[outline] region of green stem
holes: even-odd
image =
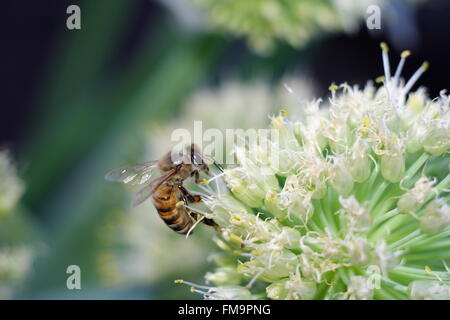
[[[375,192],[374,192],[369,204],[368,208],[369,212],[372,212],[375,206],[378,202],[379,200],[382,196],[384,192],[389,185],[390,183],[386,181],[383,181],[377,188]]]
[[[379,167],[375,167],[372,172],[369,178],[361,187],[360,192],[359,194],[361,199],[367,199],[365,198],[361,198],[366,195],[370,195],[370,191],[378,176],[379,169],[377,168]]]
[[[436,186],[436,190],[437,188],[440,192],[443,189],[447,189],[450,185],[450,174],[449,174]]]
[[[308,223],[308,225],[309,229],[310,229],[317,232],[322,233],[323,231],[321,227],[314,221],[311,218]],[[315,216],[318,213],[314,213]]]
[[[374,297],[378,300],[395,300],[397,299],[384,289],[382,288],[380,289],[375,290],[374,295]]]
[[[393,243],[401,239],[402,239],[418,228],[417,221],[409,221],[411,222],[405,223],[400,227],[398,228],[389,235],[386,240],[389,243]]]
[[[405,178],[410,180],[404,184],[407,188],[411,187],[413,184],[412,178],[413,178],[423,165],[430,157],[430,155],[426,153],[423,153],[410,167],[405,174]]]
[[[434,235],[423,234],[427,237],[424,237],[420,236],[415,239],[411,240],[408,244],[410,246],[421,246],[435,241],[446,237],[450,236],[450,227],[446,230],[441,232]]]
[[[419,170],[430,156],[429,154],[423,153],[414,163],[407,171],[405,174],[405,177],[410,180],[405,184],[408,186],[412,183],[412,179]],[[376,189],[371,199],[369,207],[369,212],[372,212],[375,207],[380,199],[383,195],[386,189],[390,184],[389,182],[385,181],[383,181]]]
[[[384,213],[389,212],[389,211],[394,205],[398,200],[396,197],[392,196],[390,196],[393,192],[389,193],[391,194],[385,196],[386,200],[379,203],[379,205],[375,207],[372,213],[372,217],[375,219],[376,219],[383,215]]]
[[[321,209],[323,215],[331,229],[334,235],[337,235],[338,233],[338,228],[336,224],[336,222],[332,214],[330,209],[327,210],[327,208],[324,209],[322,203],[322,201],[318,201],[319,208]]]
[[[389,272],[402,276],[408,276],[413,279],[422,278],[432,279],[436,279],[436,276],[433,275],[428,273],[424,270],[411,267],[403,266],[397,266],[396,268]],[[443,279],[447,279],[449,276],[448,272],[433,271],[433,273],[437,275]]]
[[[350,283],[350,279],[348,275],[345,271],[345,270],[341,268],[337,270],[337,272],[344,283],[347,286],[347,288]]]
[[[413,250],[410,250],[411,253],[416,251],[423,250],[435,250],[445,248],[449,250],[450,252],[450,239],[446,240],[444,240],[432,243],[428,245],[419,246],[415,246]]]
[[[386,277],[383,277],[382,280],[383,283],[389,286],[394,289],[399,291],[402,292],[406,291],[407,287],[400,284]]]
[[[401,239],[395,242],[390,244],[388,247],[390,250],[394,250],[399,249],[407,245],[407,244],[410,240],[415,238],[421,234],[421,232],[420,230],[416,230]]]
[[[382,238],[383,238],[389,234],[399,226],[403,224],[409,219],[411,219],[411,217],[407,215],[397,215],[393,217],[388,221],[387,221],[381,226],[377,229],[372,231],[368,236],[369,240],[374,241],[374,242]]]
[[[418,261],[442,260],[446,260],[450,259],[450,250],[446,250],[448,251],[434,252],[413,253],[403,255],[402,258],[411,261],[411,260]]]
[[[405,291],[401,291],[394,288],[390,286],[388,286],[384,289],[388,292],[393,296],[395,300],[402,300],[407,299],[407,295],[405,293],[406,289]]]
[[[399,213],[398,208],[394,208],[394,209],[374,219],[372,228],[375,229],[382,223],[391,218],[395,216]]]

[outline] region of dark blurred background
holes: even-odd
[[[174,298],[185,297],[179,290],[174,293],[163,291],[168,282],[172,291],[172,276],[162,279],[158,286],[138,288],[123,287],[119,293],[109,290],[97,292],[98,272],[86,272],[85,277],[94,289],[81,294],[62,291],[66,276],[64,266],[74,262],[90,270],[95,254],[96,240],[94,228],[105,223],[107,213],[122,205],[124,199],[120,187],[107,185],[102,178],[106,171],[121,164],[141,160],[135,155],[142,154],[143,130],[153,124],[171,120],[179,114],[183,99],[193,90],[202,86],[218,84],[224,76],[233,75],[244,80],[263,77],[275,83],[285,74],[301,70],[314,80],[317,93],[327,95],[327,88],[332,82],[362,85],[382,74],[379,41],[387,41],[391,47],[391,62],[396,64],[400,52],[405,49],[413,51],[402,74],[408,78],[424,60],[430,61],[430,68],[420,81],[434,98],[442,88],[449,88],[450,60],[450,2],[446,0],[421,1],[410,7],[399,1],[392,1],[389,8],[397,19],[384,19],[382,31],[369,32],[363,22],[356,33],[333,32],[316,37],[305,47],[296,49],[281,43],[270,56],[260,56],[248,49],[244,41],[219,34],[211,30],[189,30],[177,21],[176,17],[162,2],[146,0],[103,0],[89,1],[43,0],[39,1],[3,0],[1,8],[0,30],[2,42],[0,53],[0,85],[1,91],[0,146],[11,150],[26,185],[26,191],[22,202],[41,231],[47,254],[37,259],[33,271],[19,297],[67,297]],[[82,30],[66,29],[66,8],[71,4],[80,5],[82,14]],[[198,270],[198,280],[204,270]]]
[[[65,10],[71,4],[81,5],[82,1],[50,0],[35,1],[15,0],[3,0],[2,17],[0,21],[3,44],[0,53],[1,64],[2,112],[0,127],[1,144],[10,144],[19,148],[24,145],[39,113],[36,101],[45,82],[51,75],[52,67],[63,42],[71,41],[65,38],[80,37],[77,31],[70,31],[65,28],[66,16]],[[72,80],[77,74],[77,67],[92,67],[99,70],[99,78],[90,80],[100,82],[108,79],[109,75],[125,71],[132,58],[145,42],[152,40],[152,33],[158,33],[159,24],[169,12],[157,2],[148,0],[131,0],[125,7],[119,22],[113,20],[109,12],[119,1],[115,0],[109,1],[99,0],[95,6],[100,9],[92,17],[92,21],[83,21],[82,33],[94,33],[91,37],[92,52],[96,45],[110,46],[104,60],[95,60],[95,56],[76,57],[77,53],[71,52],[75,59],[72,65]],[[390,25],[387,32],[377,31],[371,34],[362,23],[360,31],[354,35],[339,34],[326,36],[314,45],[310,66],[323,94],[331,82],[343,82],[363,84],[370,78],[374,78],[381,74],[378,43],[383,40],[402,36],[401,25]],[[415,26],[405,34],[414,38],[400,40],[401,44],[390,43],[396,54],[407,48],[414,51],[406,66],[405,74],[412,73],[415,69],[425,59],[431,62],[431,67],[424,77],[422,83],[428,87],[431,96],[436,96],[441,89],[448,87],[448,75],[450,71],[450,45],[448,39],[450,28],[450,2],[443,0],[425,1],[408,14],[408,19],[402,23],[413,22]],[[240,40],[229,45],[224,58],[215,67],[221,70],[235,69],[251,55]],[[284,55],[290,57],[274,65],[283,71],[288,70],[297,62],[295,56],[303,54],[289,48],[284,48]],[[86,83],[78,83],[76,87],[65,87],[65,100],[78,95]],[[108,26],[117,23],[122,24],[119,30],[109,30],[108,39],[103,39],[100,43],[96,42]]]

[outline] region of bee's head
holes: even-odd
[[[207,157],[203,155],[202,154],[200,148],[195,144],[193,143],[188,146],[188,149],[190,153],[190,157],[191,163],[197,170],[202,171],[208,174],[210,174],[209,172],[209,168],[208,164],[214,164],[219,170],[223,172],[223,167],[216,162],[212,157]]]

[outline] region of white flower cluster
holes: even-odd
[[[13,165],[10,158],[8,152],[4,151],[0,151],[0,215],[9,213],[16,205],[24,190],[24,186],[22,181],[17,177],[16,169]]]
[[[385,72],[380,88],[368,84],[363,90],[346,84],[329,87],[332,93],[326,108],[319,108],[320,100],[306,103],[293,118],[282,114],[271,118],[271,127],[278,131],[277,139],[249,144],[234,151],[240,165],[225,170],[224,175],[205,188],[204,201],[209,210],[205,215],[218,223],[222,230],[216,241],[223,253],[216,260],[219,266],[215,272],[208,273],[206,279],[215,286],[193,289],[204,293],[205,297],[295,299],[369,299],[448,298],[449,275],[443,267],[450,258],[450,212],[448,190],[450,183],[449,167],[450,129],[449,97],[443,90],[438,98],[430,100],[423,89],[409,92],[427,66],[425,62],[407,82],[400,77],[408,51],[403,52],[396,73],[391,74],[387,44],[381,46]]]
[[[28,247],[6,247],[0,248],[0,300],[10,298],[18,287],[29,271],[30,271],[33,257],[33,251]]]

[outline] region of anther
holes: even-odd
[[[411,52],[408,50],[406,50],[401,53],[401,58],[404,59],[408,57],[409,55],[410,57]]]

